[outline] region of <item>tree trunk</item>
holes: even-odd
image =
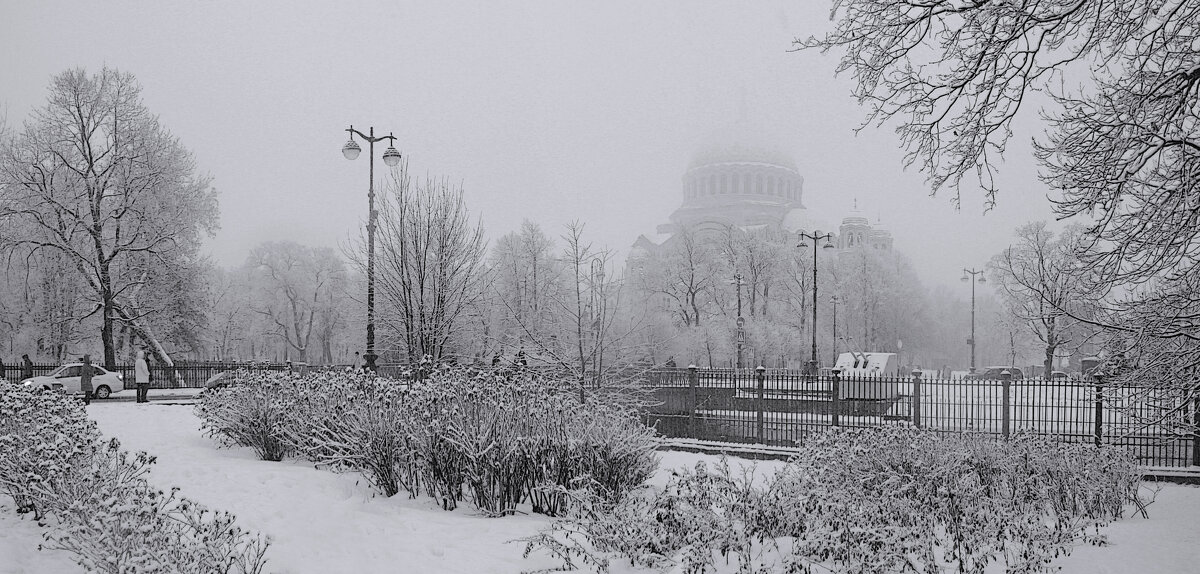
[[[104,367],[108,370],[112,370],[116,368],[116,348],[114,342],[114,310],[112,294],[107,287],[107,272],[102,273],[102,280],[105,281],[103,297],[103,308],[102,341],[104,353]]]

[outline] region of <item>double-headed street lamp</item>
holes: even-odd
[[[970,368],[969,372],[973,374],[976,370],[976,352],[975,329],[975,283],[985,283],[984,270],[978,270],[973,268],[969,269],[964,269],[961,281],[965,282],[969,281],[971,285],[971,334],[967,341],[971,349],[970,364]]]
[[[362,150],[354,139],[355,135],[369,143],[370,182],[368,192],[369,214],[367,227],[368,233],[367,294],[367,318],[366,351],[363,357],[367,368],[374,373],[376,369],[374,310],[374,238],[376,215],[374,204],[375,195],[374,188],[374,143],[389,139],[389,146],[383,154],[383,162],[390,167],[395,167],[400,163],[401,155],[394,147],[394,136],[390,134],[376,138],[373,134],[373,127],[369,128],[368,134],[364,134],[350,126],[346,131],[350,133],[349,141],[342,148],[343,155],[349,160],[357,159]]]
[[[811,235],[800,230],[797,234],[800,240],[797,247],[805,249],[808,245],[805,240],[811,240],[813,248],[813,294],[812,317],[812,342],[811,357],[807,369],[810,375],[816,375],[819,371],[816,328],[817,318],[817,259],[818,245],[822,240],[826,241],[823,248],[828,249],[835,247],[830,241],[833,236],[829,233],[822,234],[819,230],[815,230]]]

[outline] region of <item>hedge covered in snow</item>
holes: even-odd
[[[165,492],[151,487],[144,478],[155,459],[145,453],[130,454],[114,439],[104,441],[79,402],[63,394],[36,391],[12,385],[0,385],[0,491],[14,498],[20,512],[31,512],[46,528],[45,547],[71,552],[79,564],[91,572],[122,574],[176,573],[199,574],[259,574],[263,571],[268,540],[238,527],[232,514],[209,510],[178,495],[176,491]]]
[[[928,573],[947,572],[980,573],[996,561],[1009,573],[1049,572],[1054,558],[1068,554],[1076,543],[1105,544],[1100,528],[1134,508],[1144,512],[1145,502],[1137,498],[1141,476],[1131,456],[1115,448],[1057,442],[1022,434],[1006,442],[974,434],[943,434],[900,428],[831,431],[806,445],[800,454],[772,476],[755,481],[749,473],[732,473],[725,462],[713,469],[700,462],[694,469],[675,472],[664,489],[647,491],[614,503],[582,496],[572,515],[556,522],[550,530],[527,540],[526,553],[543,550],[563,559],[568,570],[583,566],[606,572],[610,559],[624,559],[636,566],[663,568],[679,564],[684,572],[739,572]]]
[[[582,489],[613,502],[649,477],[657,467],[653,430],[640,423],[636,411],[616,399],[590,396],[581,404],[574,386],[561,385],[529,370],[496,371],[445,367],[433,370],[424,380],[404,382],[345,372],[314,373],[303,376],[280,373],[237,373],[229,387],[206,392],[196,409],[206,433],[224,444],[252,447],[263,459],[276,460],[289,454],[333,469],[359,471],[384,495],[434,496],[447,511],[466,500],[488,516],[515,513],[518,505],[528,503],[535,513],[560,515],[569,491]]]

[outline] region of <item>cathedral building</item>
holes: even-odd
[[[669,222],[659,225],[655,234],[639,236],[632,247],[630,260],[641,259],[665,249],[682,228],[691,228],[701,235],[716,234],[731,225],[748,231],[766,228],[793,234],[801,230],[811,232],[816,229],[835,234],[832,242],[839,251],[855,249],[892,250],[892,235],[878,223],[873,225],[855,209],[835,232],[821,227],[810,216],[804,202],[805,195],[804,180],[793,159],[759,130],[752,129],[743,121],[715,134],[694,153],[681,181],[682,203],[669,217]]]

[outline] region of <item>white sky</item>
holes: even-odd
[[[833,77],[837,54],[788,53],[791,40],[827,30],[829,2],[527,2],[514,5],[473,2],[40,2],[0,0],[0,110],[18,127],[32,108],[43,105],[50,77],[70,67],[114,67],[138,76],[146,103],[193,152],[220,192],[222,228],[206,247],[218,263],[236,266],[260,241],[285,239],[334,246],[350,237],[366,215],[367,157],[348,163],[340,153],[347,125],[394,132],[414,174],[447,175],[465,185],[468,204],[492,238],[517,229],[526,217],[556,236],[570,219],[584,220],[595,243],[624,252],[640,233],[652,233],[681,201],[680,180],[689,158],[705,135],[737,119],[743,92],[752,122],[771,126],[806,178],[805,196],[812,218],[838,223],[857,198],[872,221],[880,217],[927,284],[956,283],[963,266],[980,266],[1008,244],[1016,225],[1051,215],[1028,148],[1033,131],[1018,129],[1002,171],[999,207],[984,216],[980,193],[968,193],[957,213],[946,196],[930,198],[921,173],[903,170],[898,140],[889,127],[852,133],[866,112],[850,98],[851,79]]]

